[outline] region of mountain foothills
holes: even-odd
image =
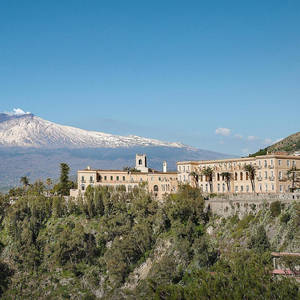
[[[254,299],[299,299],[300,295],[299,285],[293,278],[277,277],[270,274],[273,269],[271,251],[299,252],[300,238],[300,205],[296,203],[285,205],[278,202],[270,206],[265,206],[256,213],[252,212],[241,219],[236,216],[227,218],[215,216],[204,209],[205,202],[199,190],[188,186],[182,186],[177,194],[172,194],[162,203],[157,202],[142,188],[135,188],[128,194],[121,186],[117,189],[105,187],[90,187],[86,190],[85,201],[80,197],[77,201],[53,195],[50,187],[45,187],[40,181],[30,185],[24,183],[24,187],[13,189],[7,195],[0,195],[0,298],[5,299],[181,299]],[[279,262],[292,270],[300,264],[299,257]]]
[[[273,152],[282,151],[287,152],[291,154],[297,151],[300,151],[300,131],[296,133],[291,135],[285,138],[274,144],[263,149],[261,149],[257,152],[253,154],[249,155],[252,156],[264,155],[269,152]]]
[[[131,165],[135,154],[140,152],[145,153],[150,158],[149,165],[154,168],[161,168],[161,161],[168,160],[169,168],[175,169],[177,160],[200,159],[215,159],[230,156],[223,154],[194,148],[178,143],[171,143],[132,135],[128,136],[122,136],[84,130],[68,126],[59,125],[41,118],[29,113],[12,115],[0,113],[0,153],[1,161],[0,170],[1,174],[0,183],[0,188],[7,188],[17,184],[21,176],[28,176],[31,180],[51,178],[58,178],[57,170],[60,163],[65,162],[69,164],[74,176],[77,169],[85,168],[88,164],[95,168],[121,168]]]

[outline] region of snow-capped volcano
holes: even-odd
[[[0,146],[13,147],[57,148],[90,148],[94,147],[107,148],[130,147],[145,146],[159,146],[177,148],[186,148],[188,147],[180,143],[170,143],[148,138],[131,135],[127,136],[122,136],[93,131],[90,131],[68,126],[61,125],[45,120],[30,113],[18,113],[12,114],[4,113],[0,113]]]

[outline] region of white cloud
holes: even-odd
[[[232,131],[228,128],[218,128],[215,130],[215,134],[225,136],[229,136],[231,132]]]
[[[253,141],[257,139],[257,137],[255,136],[248,136],[247,139],[249,141]]]
[[[243,139],[243,136],[240,134],[236,134],[233,136],[239,139]]]
[[[7,114],[12,116],[13,115],[19,115],[30,114],[30,112],[26,112],[20,108],[15,108],[10,112],[4,112]]]

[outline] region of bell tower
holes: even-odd
[[[148,172],[149,171],[147,165],[147,158],[145,154],[136,154],[136,164],[135,168],[140,171],[144,173]]]

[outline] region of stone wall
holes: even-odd
[[[269,207],[272,202],[279,201],[283,204],[286,203],[286,204],[291,203],[295,201],[300,203],[300,193],[284,193],[279,194],[258,194],[253,195],[249,194],[245,195],[227,195],[210,198],[209,200],[205,200],[205,204],[206,208],[211,210],[214,213],[225,217],[230,216],[237,214],[241,217],[246,214],[255,213],[265,207]]]

